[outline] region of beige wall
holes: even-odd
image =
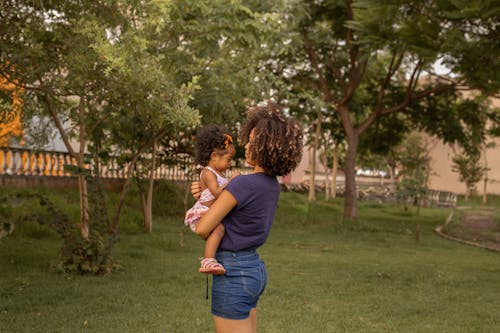
[[[428,140],[430,141],[431,151],[430,155],[431,159],[431,174],[429,182],[429,187],[433,189],[454,192],[460,194],[465,194],[465,185],[459,181],[459,177],[458,173],[452,171],[452,159],[454,155],[454,148],[448,145],[443,144],[439,139],[433,138]],[[489,169],[488,174],[489,180],[487,186],[487,193],[500,195],[500,139],[495,140],[489,140],[496,142],[496,148],[492,149],[488,149],[486,155],[487,165]],[[483,180],[476,185],[478,195],[483,193]],[[484,164],[484,155],[480,161]]]
[[[303,151],[303,155],[301,161],[295,170],[289,175],[283,178],[283,182],[292,183],[301,183],[308,182],[309,180],[310,163],[309,162],[312,155],[309,146],[304,145]],[[324,175],[325,169],[323,165],[319,160],[318,156],[316,156],[316,182],[323,181],[325,179]]]
[[[449,191],[461,194],[465,194],[465,185],[459,181],[459,175],[452,171],[452,159],[456,150],[451,146],[443,144],[439,139],[429,139],[431,144],[431,165],[432,173],[430,179],[430,187],[433,189]],[[494,148],[487,149],[486,154],[482,156],[481,162],[484,166],[486,160],[487,167],[489,168],[488,174],[487,193],[492,194],[500,195],[500,138],[495,139],[489,138],[486,142],[492,142],[496,144]],[[483,180],[476,184],[477,194],[483,194]],[[500,99],[495,98],[491,100],[492,107],[500,108]]]

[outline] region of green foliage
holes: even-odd
[[[0,200],[0,239],[12,233],[14,228],[14,221],[12,220],[14,213],[13,215],[13,210],[14,210],[12,206],[5,202],[5,198],[2,198],[2,200]]]
[[[430,159],[428,155],[428,149],[422,139],[418,134],[413,134],[408,136],[402,144],[400,149],[399,158],[401,169],[399,175],[401,178],[397,185],[397,195],[399,199],[402,199],[415,205],[420,207],[421,201],[425,194],[427,189],[426,187],[430,169]]]
[[[105,216],[102,204],[94,204],[91,208],[91,231],[89,240],[84,240],[80,237],[78,228],[68,213],[67,209],[59,203],[54,203],[47,192],[43,190],[28,191],[18,190],[4,192],[0,199],[2,210],[2,216],[7,219],[3,222],[10,224],[11,228],[21,232],[25,235],[35,239],[42,239],[52,234],[57,234],[62,242],[58,259],[53,261],[53,267],[58,270],[70,273],[100,275],[108,273],[118,267],[111,257],[113,247],[116,242],[116,235],[107,235]],[[95,196],[96,189],[90,191],[90,196]],[[92,203],[100,202],[93,198]]]
[[[466,187],[467,193],[469,193],[473,190],[475,186],[484,176],[486,170],[484,166],[480,162],[482,156],[478,153],[470,155],[461,154],[455,155],[452,159],[453,165],[451,169],[459,174],[459,180],[464,183]]]
[[[0,9],[2,53],[0,53],[1,75],[10,78],[25,89],[22,117],[26,128],[37,118],[42,126],[34,126],[27,132],[39,146],[43,146],[49,140],[47,134],[57,129],[74,158],[86,150],[93,155],[97,163],[105,163],[113,157],[117,158],[119,169],[134,170],[135,176],[141,179],[149,175],[155,159],[157,164],[180,160],[176,154],[190,152],[190,136],[194,129],[201,124],[203,113],[205,122],[220,121],[234,127],[244,111],[246,103],[258,96],[259,85],[253,80],[258,68],[258,59],[252,49],[258,50],[268,27],[260,18],[266,14],[255,13],[241,2],[227,1],[193,1],[187,0],[165,1],[78,1],[24,2],[8,0]],[[164,144],[165,150],[176,153],[156,156],[158,144]],[[175,144],[184,141],[183,145]]]
[[[171,217],[176,217],[180,220],[182,220],[186,211],[194,201],[190,195],[186,199],[185,192],[184,183],[175,183],[165,180],[158,180],[155,181],[153,190],[155,194],[152,204],[153,208],[153,212],[155,216],[164,217],[170,216]],[[130,190],[126,204],[138,210],[141,209],[138,197],[139,188],[137,186],[133,186]],[[188,200],[190,202],[184,202]]]

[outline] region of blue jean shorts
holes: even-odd
[[[251,309],[256,308],[259,297],[264,290],[267,282],[267,274],[264,262],[260,260],[258,253],[254,250],[245,250],[237,252],[225,251],[217,251],[216,258],[225,268],[227,272],[223,275],[214,275],[212,287],[212,314],[219,317],[238,320],[248,318]]]

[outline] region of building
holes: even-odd
[[[445,144],[439,138],[430,136],[423,134],[430,150],[429,153],[430,157],[431,171],[429,182],[428,184],[430,189],[447,192],[452,192],[458,194],[465,194],[466,190],[464,183],[460,182],[458,173],[454,172],[452,159],[458,151],[458,147]],[[494,147],[487,149],[485,154],[481,158],[482,163],[486,162],[488,169],[489,167],[486,194],[500,195],[500,138],[488,138],[486,142],[495,143]],[[302,160],[296,170],[285,179],[291,183],[304,183],[308,184],[311,173],[309,159],[310,161],[309,147],[304,147],[304,151]],[[372,176],[357,177],[358,184],[366,183],[371,184],[383,183],[387,184],[388,180],[380,177]],[[325,176],[325,172],[324,167],[317,158],[316,167],[316,183],[324,182]],[[476,194],[483,195],[484,187],[483,180],[476,184]],[[340,186],[344,181],[344,174],[340,169],[337,178],[337,182]],[[491,103],[493,108],[500,108],[500,99],[492,99]]]

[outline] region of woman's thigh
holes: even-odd
[[[224,318],[216,316],[212,317],[214,318],[215,328],[217,333],[232,333],[236,332],[241,333],[257,333],[257,321],[256,308],[253,308],[250,312],[249,317],[245,319],[241,320],[237,320]]]

